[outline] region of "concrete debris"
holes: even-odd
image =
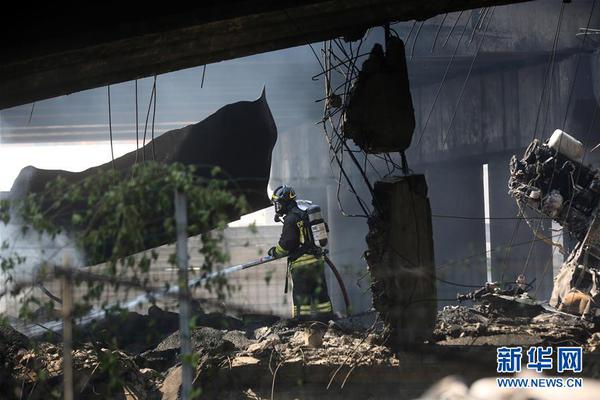
[[[94,347],[89,343],[80,348],[73,350],[74,391],[81,394],[78,398],[86,399],[119,398],[125,398],[132,396],[137,399],[160,399],[158,388],[163,379],[159,373],[150,369],[140,369],[131,356],[121,351]],[[63,366],[62,351],[60,347],[45,342],[36,347],[21,353],[16,358],[16,364],[14,372],[14,379],[22,383],[22,390],[18,385],[13,396],[32,399],[47,399],[48,393],[58,391],[62,382]]]
[[[430,354],[406,351],[394,352],[389,346],[388,332],[382,323],[374,323],[367,329],[352,318],[328,323],[279,320],[269,326],[255,327],[260,318],[238,319],[249,322],[239,329],[225,330],[202,326],[192,328],[191,335],[195,361],[194,386],[207,398],[234,399],[269,399],[273,390],[278,394],[277,398],[319,398],[325,395],[331,399],[360,398],[393,398],[392,394],[404,389],[403,398],[412,398],[424,390],[426,381],[412,373],[415,368],[424,368],[431,372],[431,381],[446,376],[449,368],[469,374],[471,381],[487,375],[476,367],[477,373],[459,368],[460,362],[447,355],[437,356],[436,352],[452,351],[453,346],[469,346],[487,351],[484,346],[517,345],[548,345],[559,342],[565,345],[584,344],[584,352],[597,352],[600,347],[600,329],[594,323],[566,313],[542,310],[532,315],[524,313],[507,316],[503,307],[494,306],[493,297],[500,296],[505,303],[518,307],[518,296],[488,293],[470,309],[461,305],[446,307],[438,313],[434,333],[427,346],[435,351]],[[74,389],[80,399],[125,398],[177,400],[181,394],[181,360],[179,356],[179,333],[175,330],[150,349],[140,353],[105,347],[100,343],[75,343],[73,358],[76,385]],[[6,398],[44,399],[51,391],[60,395],[64,369],[61,345],[45,342],[31,343],[18,333],[7,332],[14,366],[6,375],[17,391]],[[471,388],[455,387],[462,395],[471,394]],[[416,379],[421,383],[406,387],[406,383]],[[376,375],[378,384],[370,385]],[[153,316],[161,312],[154,309]]]
[[[0,388],[12,387],[14,385],[13,376],[13,372],[15,365],[15,358],[24,351],[29,348],[30,344],[28,338],[15,330],[9,324],[0,324]]]
[[[394,152],[407,150],[411,142],[415,125],[415,118],[411,94],[409,88],[404,44],[401,39],[392,37],[387,44],[387,49],[385,54],[381,44],[374,44],[369,57],[364,63],[350,94],[345,114],[342,128],[344,135],[352,139],[360,148],[369,153]],[[332,106],[336,105],[337,99],[331,95],[329,100]]]
[[[197,123],[169,131],[162,134],[139,149],[128,153],[110,162],[78,172],[39,169],[32,166],[23,168],[13,184],[10,194],[11,199],[23,198],[29,194],[44,192],[47,183],[59,177],[64,178],[69,185],[77,184],[87,178],[93,177],[100,171],[115,169],[123,176],[127,176],[140,157],[166,164],[179,163],[196,166],[198,176],[211,177],[212,166],[219,165],[229,178],[236,182],[236,195],[243,194],[248,202],[248,212],[259,210],[270,205],[264,190],[269,181],[272,153],[277,137],[277,129],[263,90],[261,95],[256,101],[242,101],[226,105],[205,119]],[[131,248],[133,254],[142,250],[154,248],[174,241],[174,237],[161,226],[165,217],[159,214],[146,217],[153,222],[147,226],[154,233],[145,238],[138,248]],[[88,204],[87,200],[69,206],[53,221],[65,231],[76,231],[81,228],[72,224],[70,216],[80,211],[82,207]],[[106,250],[101,253],[86,250],[86,265],[92,265],[106,261],[111,255],[112,246],[106,246]],[[232,221],[240,218],[239,213],[232,208],[227,220]],[[189,227],[204,226],[189,220]],[[189,235],[204,233],[197,230]]]
[[[314,388],[322,388],[328,384],[346,385],[351,371],[363,385],[368,369],[397,367],[400,361],[384,344],[380,323],[376,329],[365,330],[364,326],[351,319],[328,323],[314,322],[299,323],[295,321],[255,317],[237,319],[224,316],[221,321],[236,320],[240,329],[217,329],[201,325],[190,330],[196,367],[194,385],[210,398],[217,393],[229,390],[247,398],[269,398],[261,390],[267,387],[262,380],[266,378],[270,381],[276,368],[282,382],[298,387],[298,379],[303,379],[306,385],[316,378],[319,383]],[[123,314],[131,320],[119,320],[123,329],[147,329],[147,318],[153,318],[157,326],[170,327],[173,331],[158,342],[151,337],[152,348],[144,350],[148,345],[128,346],[128,351],[110,347],[101,341],[91,342],[75,341],[73,353],[74,389],[80,399],[116,398],[155,399],[180,399],[181,368],[179,332],[169,323],[161,324],[178,316],[153,307],[146,316],[135,313]],[[63,367],[62,347],[59,343],[39,342],[32,343],[19,333],[8,328],[0,331],[3,339],[0,343],[13,363],[3,376],[16,391],[8,395],[7,399],[18,398],[41,399],[52,393],[62,393]],[[214,324],[219,314],[213,313],[212,318],[205,320],[199,317],[198,322]],[[341,367],[343,372],[333,378],[320,370],[334,371]],[[269,326],[255,327],[261,321],[275,322]],[[139,336],[130,331],[120,334],[129,334],[141,341]],[[231,382],[236,382],[235,388],[230,388]]]
[[[467,308],[463,306],[447,306],[438,313],[438,318],[434,334],[434,339],[438,345],[487,345],[494,346],[517,345],[551,345],[558,342],[568,345],[578,346],[582,343],[588,343],[587,350],[592,351],[600,344],[599,337],[595,332],[600,331],[600,326],[590,322],[565,313],[547,311],[541,308],[536,315],[514,313],[508,316],[504,310],[482,304],[478,304],[471,308]],[[521,306],[514,301],[514,307]]]
[[[245,351],[239,352],[238,357],[251,357],[259,360],[266,355],[271,356],[266,350],[272,350],[276,351],[281,361],[291,363],[300,361],[307,365],[315,365],[326,364],[333,365],[340,362],[352,355],[352,351],[356,351],[355,357],[356,365],[373,365],[380,364],[397,365],[398,361],[388,348],[374,343],[377,340],[368,340],[369,335],[345,335],[320,324],[316,328],[314,323],[306,326],[300,326],[281,335],[272,334],[252,345]]]

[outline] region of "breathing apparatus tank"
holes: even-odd
[[[328,227],[322,215],[320,207],[307,200],[298,200],[298,207],[307,214],[309,231],[310,232],[311,240],[316,246],[325,247],[328,242]]]
[[[306,210],[308,217],[310,230],[312,238],[314,244],[320,247],[326,247],[328,240],[327,230],[328,232],[327,226],[322,216],[320,207],[317,205],[311,205]]]

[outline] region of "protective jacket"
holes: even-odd
[[[305,213],[295,205],[285,216],[283,222],[283,230],[279,241],[275,249],[276,256],[288,256],[288,261],[289,265],[292,270],[297,267],[314,263],[323,259],[319,248],[311,243],[309,236],[308,223]]]
[[[309,236],[308,219],[305,213],[296,206],[293,206],[284,217],[284,224],[280,239],[274,250],[276,256],[288,256],[288,266],[291,273],[293,286],[293,317],[301,319],[314,319],[327,320],[333,317],[332,306],[328,293],[324,270],[324,261],[321,249],[312,243]]]

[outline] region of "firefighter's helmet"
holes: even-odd
[[[296,194],[293,188],[289,186],[283,185],[276,188],[271,198],[271,201],[275,207],[276,214],[281,215],[286,214],[296,202]]]

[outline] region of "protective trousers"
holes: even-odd
[[[293,288],[292,292],[293,298],[293,317],[302,320],[317,320],[326,321],[333,318],[332,306],[327,288],[324,269],[324,260],[321,258],[313,263],[301,265],[291,265],[290,268],[292,279]]]

